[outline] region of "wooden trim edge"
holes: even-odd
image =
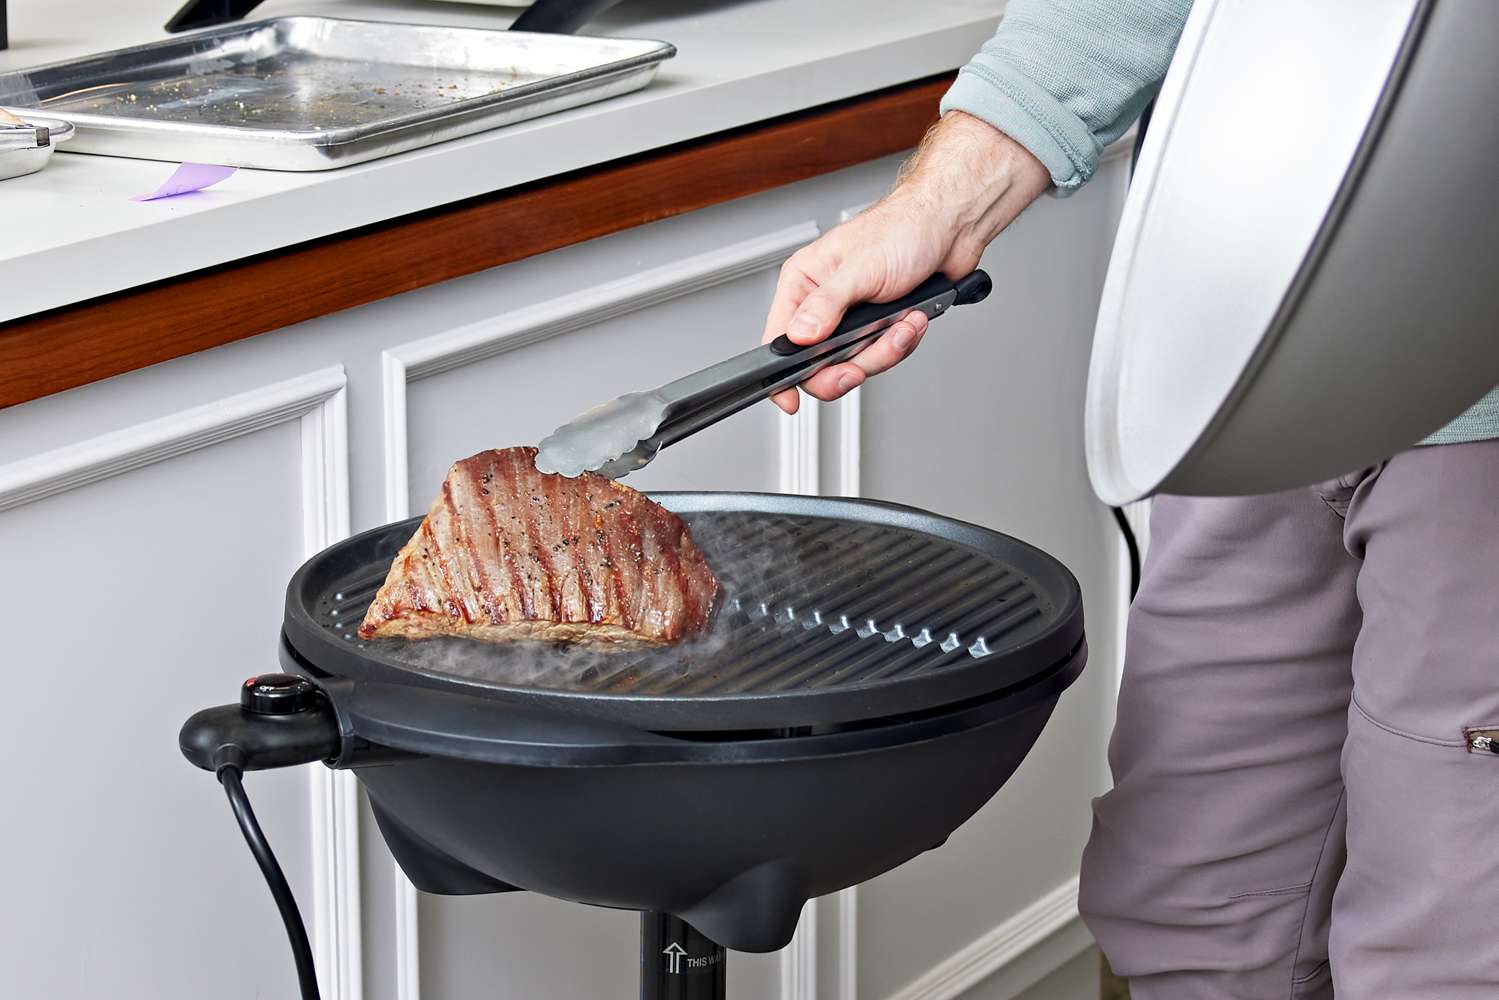
[[[945,74],[856,98],[154,283],[0,325],[0,409],[412,290],[863,163],[913,147],[936,116],[938,102],[953,78]]]

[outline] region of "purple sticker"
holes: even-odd
[[[227,178],[236,172],[236,167],[193,163],[182,163],[161,186],[151,193],[133,197],[131,200],[144,202],[181,195],[201,190]]]

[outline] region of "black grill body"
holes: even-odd
[[[903,507],[865,501],[766,495],[693,493],[656,496],[687,521],[725,589],[716,622],[701,641],[651,651],[619,650],[581,661],[554,651],[443,640],[362,642],[352,633],[395,554],[419,523],[417,518],[350,538],[308,561],[290,583],[280,656],[286,669],[318,683],[339,750],[327,763],[356,770],[396,859],[417,887],[435,893],[466,894],[525,889],[588,904],[673,914],[730,949],[768,952],[789,943],[804,901],[870,879],[941,843],[1003,785],[1035,742],[1060,696],[1086,660],[1079,587],[1071,574],[1046,554],[998,533]]]
[[[805,900],[863,882],[939,845],[1005,783],[1037,738],[1056,704],[1055,693],[1012,711],[992,706],[987,720],[936,719],[953,730],[923,740],[907,732],[879,747],[876,740],[851,739],[847,751],[818,752],[816,737],[763,749],[759,757],[619,765],[498,764],[432,756],[359,771],[381,829],[398,862],[418,889],[443,894],[471,894],[522,888],[581,903],[675,914],[727,948],[753,952],[773,951],[789,943]]]

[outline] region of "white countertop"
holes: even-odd
[[[0,183],[0,322],[67,304],[928,76],[963,64],[994,29],[1003,0],[626,0],[585,27],[585,33],[664,39],[680,49],[651,86],[635,94],[360,165],[312,173],[244,170],[212,190],[144,204],[129,199],[154,189],[173,170],[173,164],[60,152],[41,173]],[[0,53],[0,72],[167,37],[160,27],[181,0],[10,0],[11,49]],[[258,18],[299,13],[484,27],[504,27],[518,11],[514,8],[415,0],[269,0],[253,14]]]

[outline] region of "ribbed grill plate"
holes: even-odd
[[[570,648],[458,640],[360,640],[353,634],[398,548],[419,522],[388,526],[341,544],[367,550],[352,561],[318,557],[300,571],[289,595],[287,631],[294,647],[317,668],[336,674],[398,673],[423,682],[456,682],[504,696],[547,697],[615,710],[635,722],[676,729],[807,725],[918,710],[999,690],[1056,665],[1082,641],[1077,583],[1054,559],[1001,534],[905,508],[858,501],[738,494],[664,494],[657,498],[683,516],[722,585],[718,611],[707,635],[664,648]]]

